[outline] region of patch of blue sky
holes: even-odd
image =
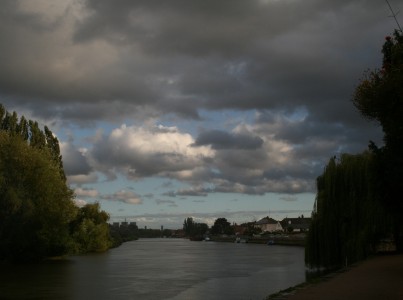
[[[169,127],[175,126],[182,132],[190,133],[195,139],[201,131],[212,130],[217,130],[230,131],[239,124],[253,124],[256,117],[256,113],[255,110],[240,111],[236,110],[225,110],[211,111],[203,109],[199,109],[200,122],[190,119],[180,119],[171,114],[164,115],[158,120],[158,124]]]
[[[301,106],[297,107],[293,110],[292,111],[285,114],[285,117],[289,120],[294,122],[297,121],[302,121],[306,119],[307,116],[308,118],[309,113],[306,107],[304,106]]]

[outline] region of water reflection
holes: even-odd
[[[206,242],[194,242],[178,239],[145,239],[124,244],[120,247],[103,254],[74,257],[66,261],[59,261],[33,265],[1,266],[0,279],[0,298],[11,299],[157,299],[262,299],[269,294],[305,281],[304,252],[302,248],[292,247]]]

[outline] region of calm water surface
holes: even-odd
[[[305,281],[304,249],[299,247],[273,246],[246,244],[203,242],[192,242],[181,239],[142,239],[137,241],[125,243],[120,247],[102,254],[73,257],[68,260],[35,265],[0,266],[0,299],[136,299],[140,300],[157,299],[179,300],[184,299],[204,300],[221,299],[264,299],[267,295]]]

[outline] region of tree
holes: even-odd
[[[312,215],[312,220],[307,238],[307,242],[305,254],[307,263],[311,266],[330,268],[341,267],[345,262],[352,263],[363,259],[373,252],[379,239],[385,235],[389,225],[387,215],[375,193],[376,179],[374,155],[368,151],[357,155],[343,154],[338,160],[334,157],[330,159],[322,175],[317,178],[317,194]]]
[[[382,69],[373,71],[368,73],[357,87],[353,98],[353,102],[356,107],[365,118],[379,122],[385,134],[384,139],[386,147],[402,147],[403,133],[403,83],[403,37],[399,31],[395,31],[394,37],[387,36],[382,49],[383,57]]]
[[[194,232],[195,228],[195,223],[191,217],[189,217],[185,219],[183,225],[183,229],[187,237],[188,236],[192,236]]]
[[[35,260],[50,256],[62,255],[68,253],[72,244],[72,240],[69,233],[69,223],[76,215],[76,208],[72,200],[73,192],[68,188],[60,174],[59,166],[55,165],[49,152],[45,149],[30,147],[22,137],[3,130],[0,133],[0,258],[12,260]]]
[[[382,49],[383,56],[382,65],[382,69],[369,72],[357,87],[353,98],[353,102],[356,107],[365,118],[378,122],[382,127],[384,134],[384,146],[380,148],[371,141],[370,148],[376,157],[378,178],[377,186],[378,188],[377,192],[378,196],[382,198],[382,202],[394,221],[393,230],[397,246],[399,250],[403,250],[403,224],[401,221],[403,214],[403,203],[400,196],[403,179],[403,62],[403,38],[402,33],[396,30],[393,37],[387,36]]]
[[[81,208],[80,208],[76,218],[72,223],[72,235],[75,242],[75,250],[77,253],[100,252],[106,251],[108,249],[112,246],[112,241],[110,236],[109,227],[107,223],[109,216],[105,211],[101,211],[99,203],[92,204],[88,204]]]
[[[208,232],[209,228],[207,224],[205,223],[196,223],[196,235],[201,236],[205,235]]]
[[[194,237],[198,236],[200,237],[204,235],[208,230],[208,225],[204,223],[198,223],[193,221],[193,218],[189,217],[184,220],[183,229],[185,232],[186,236],[190,237]]]
[[[46,144],[48,148],[53,160],[54,160],[55,164],[59,166],[60,174],[65,181],[67,179],[66,178],[63,166],[62,157],[60,153],[60,148],[58,140],[53,134],[51,130],[46,126],[45,125],[44,129]]]
[[[109,217],[104,211],[100,211],[99,204],[90,204],[80,209],[75,206],[73,200],[74,196],[73,192],[67,185],[58,141],[49,128],[45,127],[43,132],[39,127],[38,122],[31,120],[27,120],[23,115],[19,121],[16,112],[8,113],[0,103],[0,260],[40,260],[47,257],[67,254],[72,251],[79,252],[104,251],[111,246],[110,236],[107,221]]]
[[[219,218],[215,220],[214,224],[211,229],[212,234],[225,234],[230,235],[234,233],[234,231],[230,224],[227,220],[226,218]]]

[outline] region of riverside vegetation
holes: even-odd
[[[108,221],[109,217],[107,213],[101,210],[98,203],[88,204],[81,208],[77,207],[74,203],[74,192],[67,186],[58,140],[46,125],[42,131],[37,122],[27,119],[23,116],[19,119],[16,112],[10,113],[0,103],[0,261],[35,261],[71,254],[105,251],[117,243],[110,237]]]
[[[393,37],[387,36],[382,49],[383,56],[382,69],[373,71],[368,71],[356,89],[353,98],[353,103],[363,117],[377,122],[381,125],[384,135],[384,144],[381,148],[371,141],[368,150],[361,154],[344,154],[337,158],[331,158],[322,175],[317,178],[317,194],[313,212],[310,230],[307,238],[306,255],[306,263],[312,267],[337,268],[363,259],[376,252],[377,247],[382,239],[389,239],[394,243],[398,251],[403,251],[403,202],[401,198],[401,192],[403,180],[403,39],[402,32],[395,30]]]

